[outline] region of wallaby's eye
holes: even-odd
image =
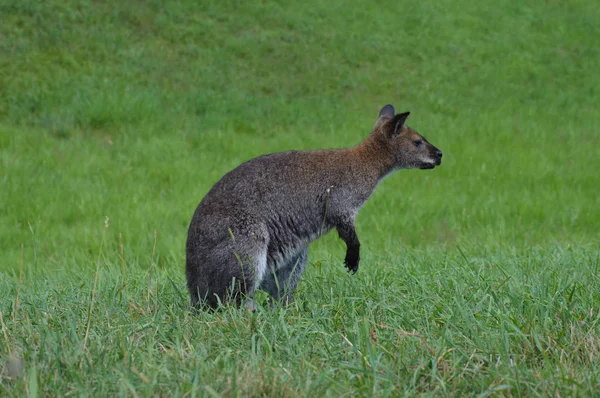
[[[420,139],[413,141],[413,144],[417,147],[421,147],[423,145],[423,141]]]

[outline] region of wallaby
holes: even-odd
[[[360,257],[359,253],[360,243],[354,228],[356,215],[382,179],[395,170],[407,168],[431,169],[441,164],[442,152],[414,130],[404,124],[410,112],[396,114],[392,105],[386,105],[381,110],[373,130],[365,140],[353,148],[304,151],[290,151],[265,155],[249,160],[223,176],[212,188],[197,207],[189,226],[186,250],[186,275],[193,306],[198,306],[204,303],[214,308],[221,302],[232,301],[238,305],[246,298],[246,308],[256,308],[251,299],[256,289],[263,289],[277,300],[289,300],[306,266],[309,244],[335,227],[347,246],[345,265],[352,273],[357,273]]]

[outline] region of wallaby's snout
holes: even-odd
[[[441,161],[442,157],[443,154],[441,150],[437,149],[435,153],[436,157],[436,164],[437,166],[441,165]]]
[[[442,156],[443,154],[441,150],[431,144],[423,137],[421,137],[420,140],[424,141],[427,147],[426,149],[427,155],[418,157],[417,161],[418,163],[418,168],[423,169],[432,169],[437,166],[441,165]]]
[[[422,167],[419,168],[424,169],[431,169],[435,167],[435,166],[439,166],[441,165],[442,155],[443,155],[442,151],[437,148],[434,146],[428,143],[430,147],[429,151],[430,155],[430,161],[426,161],[426,164]]]

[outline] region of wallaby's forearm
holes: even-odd
[[[347,222],[348,223],[343,223],[337,226],[337,230],[340,237],[345,242],[347,246],[347,250],[345,258],[345,265],[348,269],[348,270],[354,274],[357,272],[359,264],[360,258],[360,242],[356,233],[353,223]]]

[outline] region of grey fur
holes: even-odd
[[[353,148],[345,149],[283,152],[266,155],[247,161],[225,175],[212,188],[197,207],[189,228],[186,249],[186,274],[193,305],[197,306],[204,302],[214,308],[219,302],[230,301],[240,304],[243,296],[252,297],[257,288],[263,289],[276,299],[290,298],[307,264],[309,244],[335,227],[347,246],[345,265],[354,274],[358,269],[360,243],[354,228],[355,217],[382,178],[395,169],[412,167],[431,168],[441,163],[441,152],[413,130],[403,125],[408,113],[394,116],[392,105],[382,108],[374,130],[364,142]],[[414,137],[421,137],[426,144],[417,149],[411,144]]]
[[[297,255],[292,257],[278,269],[272,266],[267,272],[260,285],[260,289],[264,290],[277,300],[285,299],[289,300],[304,270],[308,260],[308,244],[305,248],[301,249]]]

